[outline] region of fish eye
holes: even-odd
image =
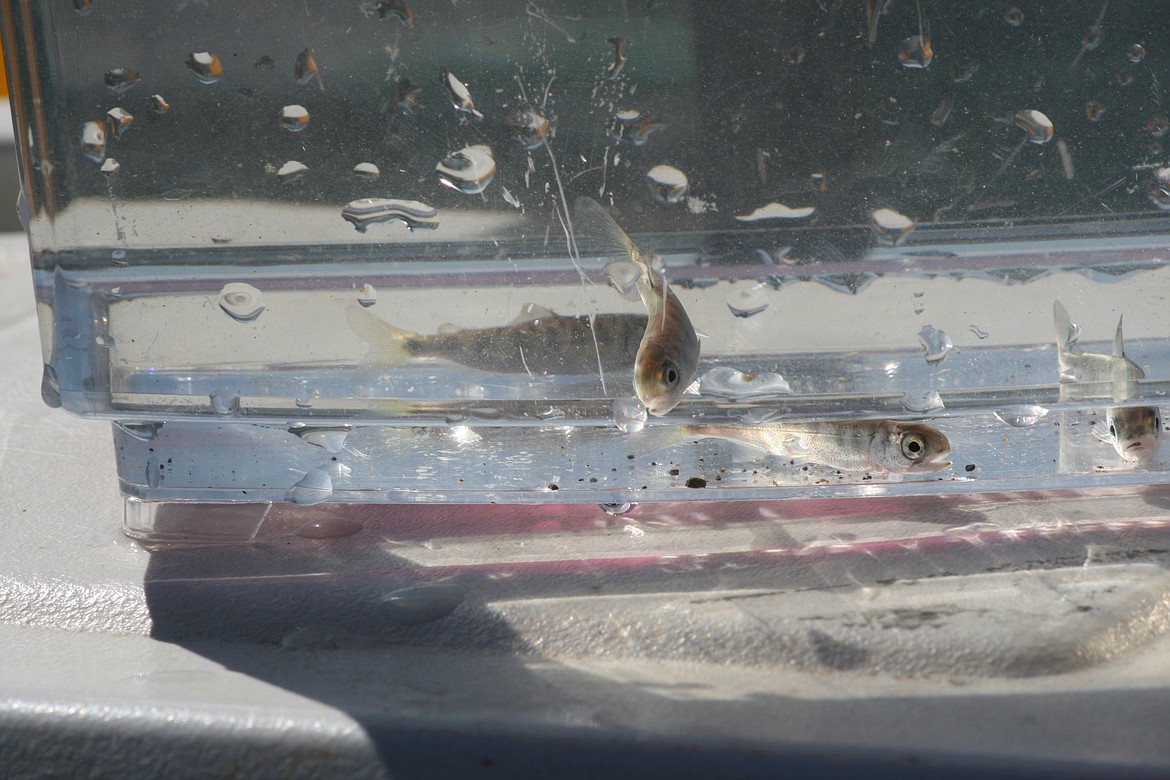
[[[901,451],[903,456],[911,460],[916,460],[920,459],[924,456],[926,449],[926,442],[920,435],[914,434],[908,434],[903,437],[901,444]]]
[[[1109,430],[1110,435],[1116,437],[1117,433],[1115,424],[1110,423]]]
[[[660,379],[667,388],[674,388],[679,382],[681,377],[677,367],[672,361],[665,361],[660,368]]]

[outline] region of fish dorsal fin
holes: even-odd
[[[463,331],[463,329],[456,325],[451,323],[443,323],[438,326],[437,333],[438,335],[447,336],[454,335]]]
[[[1079,327],[1072,322],[1066,309],[1060,301],[1056,300],[1053,305],[1054,319],[1058,349],[1062,352],[1067,352],[1073,354],[1079,354],[1083,352],[1078,343]]]
[[[521,325],[535,322],[544,319],[555,318],[557,315],[549,309],[543,306],[533,303],[528,303],[523,306],[518,314],[509,324],[512,325]]]
[[[1112,356],[1119,358],[1124,358],[1123,318],[1122,314],[1119,318],[1113,342],[1112,351]]]

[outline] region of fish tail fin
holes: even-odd
[[[636,434],[626,437],[629,444],[626,450],[627,454],[637,458],[682,444],[693,438],[686,425],[657,425],[647,427]]]
[[[367,360],[380,366],[393,367],[405,364],[411,356],[406,347],[406,341],[416,335],[392,325],[357,304],[350,304],[346,309],[346,317],[350,327],[368,346]]]

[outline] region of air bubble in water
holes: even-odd
[[[111,179],[116,178],[120,171],[121,167],[117,160],[111,157],[104,160],[100,168],[100,172]]]
[[[490,147],[480,144],[465,147],[449,155],[435,166],[442,184],[465,194],[477,194],[483,192],[492,180],[496,172],[496,163]]]
[[[599,504],[599,508],[607,514],[611,516],[622,516],[634,510],[639,504],[631,502],[614,502],[612,503],[605,503]]]
[[[888,246],[894,246],[902,243],[915,226],[914,220],[898,212],[888,208],[881,208],[871,212],[870,223],[876,233],[879,243]]]
[[[126,68],[115,68],[106,72],[104,76],[105,85],[116,94],[121,94],[133,86],[141,80],[141,74],[137,71]]]
[[[954,347],[953,343],[944,330],[937,329],[930,325],[924,325],[919,334],[919,340],[925,351],[925,359],[930,363],[938,362],[945,358]]]
[[[613,414],[616,425],[623,432],[630,433],[642,431],[647,419],[647,410],[643,403],[636,397],[616,398],[613,404]]]
[[[923,392],[906,391],[902,395],[901,404],[908,411],[918,413],[924,413],[944,409],[944,404],[938,391],[932,390]]]
[[[739,318],[749,318],[761,313],[767,309],[769,305],[767,285],[757,284],[748,288],[735,291],[728,297],[727,305],[732,315]]]
[[[262,292],[251,285],[244,283],[234,282],[226,284],[222,289],[219,298],[219,305],[228,314],[236,320],[242,322],[249,322],[255,320],[265,309]]]
[[[309,169],[308,166],[298,161],[290,160],[280,167],[276,173],[282,184],[290,184],[301,181]]]
[[[1003,408],[994,412],[994,416],[1001,421],[1013,427],[1021,428],[1034,426],[1047,415],[1049,410],[1039,405],[1017,405]]]
[[[311,505],[328,500],[333,494],[333,480],[329,467],[318,467],[308,472],[290,488],[285,492],[284,500],[299,505]]]
[[[792,394],[792,390],[788,382],[779,373],[763,372],[752,374],[745,373],[729,367],[717,367],[705,373],[699,380],[700,395],[735,400],[770,397]]]
[[[217,393],[211,393],[209,398],[211,407],[216,414],[223,415],[231,415],[239,412],[241,402],[239,396],[235,395],[224,395]]]
[[[84,156],[96,163],[101,163],[105,158],[106,135],[101,123],[93,120],[84,122],[81,141]]]
[[[362,523],[344,518],[334,517],[327,517],[314,520],[306,523],[297,530],[297,535],[305,538],[318,540],[344,538],[355,535],[361,531],[363,527]]]
[[[283,107],[278,121],[281,126],[292,132],[299,132],[305,129],[310,121],[310,114],[304,107],[298,104],[291,104]]]
[[[342,210],[342,218],[354,225],[358,232],[365,232],[370,225],[397,220],[403,222],[411,232],[418,229],[436,229],[439,224],[436,209],[424,203],[417,201],[382,198],[365,198],[349,202]]]
[[[357,296],[357,300],[360,305],[364,307],[371,307],[377,303],[377,291],[371,284],[365,283],[359,290]]]
[[[186,67],[204,84],[211,84],[216,82],[223,76],[223,68],[221,60],[214,52],[194,52],[189,55],[185,63]]]
[[[674,166],[666,165],[656,165],[646,173],[647,182],[654,197],[658,202],[666,204],[676,204],[682,201],[688,192],[689,182],[684,172]]]
[[[111,133],[115,139],[120,139],[125,131],[132,125],[135,120],[131,114],[121,107],[116,107],[107,111],[107,124]]]
[[[1130,62],[1139,63],[1143,61],[1146,55],[1146,50],[1144,46],[1139,43],[1135,43],[1128,48],[1126,55]]]
[[[375,164],[367,162],[361,162],[354,166],[353,172],[357,177],[367,181],[376,181],[380,176],[380,170]]]

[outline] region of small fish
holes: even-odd
[[[601,314],[593,316],[561,316],[534,304],[528,304],[512,322],[500,328],[462,329],[444,325],[436,335],[421,335],[402,330],[386,322],[358,304],[346,308],[346,315],[351,329],[369,344],[368,360],[378,366],[392,368],[417,360],[445,360],[472,368],[497,373],[543,375],[586,375],[597,373],[599,358],[603,365],[629,365],[636,357],[640,337],[646,326],[646,316],[631,314]]]
[[[651,452],[698,438],[717,438],[748,446],[778,456],[813,462],[844,471],[887,473],[929,473],[941,470],[952,464],[944,458],[950,453],[950,443],[945,435],[931,426],[921,423],[886,420],[862,420],[858,421],[829,421],[800,423],[764,422],[751,425],[695,424],[650,427],[641,433],[636,442],[642,452]]]
[[[614,48],[614,60],[607,69],[606,74],[606,79],[613,80],[617,78],[627,61],[627,58],[624,53],[627,42],[626,38],[622,36],[616,36],[607,39],[607,42],[612,44]]]
[[[1110,355],[1084,352],[1078,344],[1079,327],[1073,324],[1067,311],[1059,301],[1054,301],[1054,314],[1060,372],[1060,396],[1062,400],[1080,400],[1096,398],[1107,398],[1121,404],[1137,394],[1137,382],[1145,377],[1144,370],[1124,354],[1122,318],[1119,319]],[[1146,463],[1156,455],[1161,427],[1159,410],[1154,407],[1141,406],[1127,407],[1106,408],[1109,435],[1100,437],[1109,442],[1123,459],[1132,463]]]
[[[629,300],[640,298],[647,309],[648,317],[636,357],[634,371],[634,391],[651,415],[660,416],[667,414],[677,405],[696,374],[700,349],[698,338],[682,304],[668,287],[661,269],[661,258],[639,249],[606,211],[592,198],[582,197],[576,201],[574,221],[578,237],[583,243],[593,242],[609,260],[606,269],[614,286]]]
[[[445,68],[441,66],[439,74],[441,81],[447,90],[452,104],[456,109],[470,114],[481,121],[485,116],[475,108],[469,89],[456,77]]]

